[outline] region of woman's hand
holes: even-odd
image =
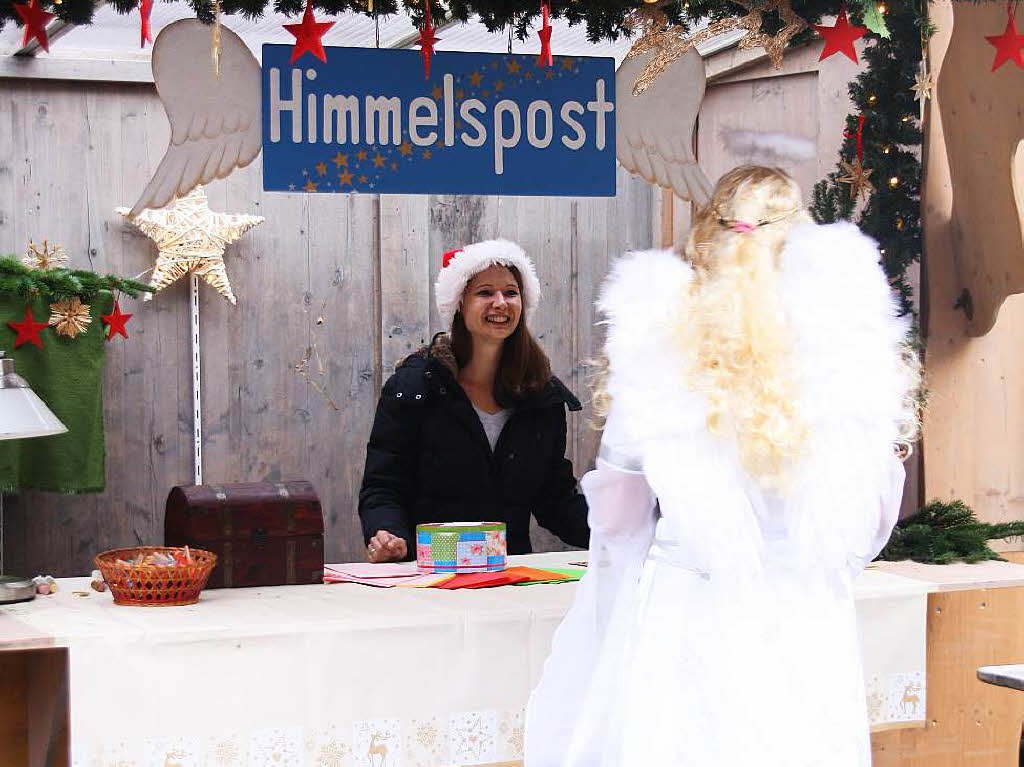
[[[370,541],[367,548],[367,558],[370,563],[378,563],[404,560],[407,554],[407,548],[406,541],[402,538],[380,529]]]

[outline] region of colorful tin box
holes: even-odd
[[[416,527],[418,571],[425,573],[469,573],[505,570],[507,551],[506,523],[480,522],[444,523],[421,524]]]

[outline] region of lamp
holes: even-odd
[[[14,360],[6,357],[4,352],[0,350],[0,440],[47,436],[66,432],[67,428],[32,390],[24,379],[16,374]],[[3,557],[4,551],[3,528],[3,498],[0,492],[0,604],[30,600],[35,596],[35,586],[31,580],[4,575]]]
[[[4,352],[0,350],[0,440],[47,436],[66,432],[67,428],[32,390],[24,379],[17,375],[13,359],[6,358]]]

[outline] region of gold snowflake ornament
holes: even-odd
[[[792,37],[807,27],[807,23],[791,9],[788,0],[733,0],[749,12],[743,16],[727,17],[710,23],[707,27],[691,35],[684,27],[669,25],[660,3],[656,9],[641,8],[633,12],[627,23],[633,28],[642,27],[644,32],[626,55],[629,59],[651,51],[652,56],[634,84],[633,93],[638,97],[673,62],[692,48],[730,31],[745,30],[745,35],[737,42],[740,49],[763,48],[773,68],[780,69],[783,59],[783,52]],[[777,12],[783,26],[773,36],[762,32],[762,18],[764,13]]]
[[[30,241],[27,254],[22,258],[23,265],[31,269],[47,270],[57,268],[63,268],[67,266],[69,260],[67,255],[61,246],[55,243],[51,245],[48,240],[44,239],[41,248],[32,241]]]
[[[133,218],[129,217],[130,209],[125,207],[116,208],[118,213],[127,217],[140,230],[157,244],[158,254],[150,284],[158,291],[189,273],[199,276],[214,288],[232,304],[236,302],[227,274],[223,258],[226,246],[238,240],[246,232],[264,221],[264,217],[211,212],[202,186],[198,186],[189,193],[161,209],[145,209]]]
[[[850,184],[850,195],[852,199],[861,194],[866,200],[876,189],[868,179],[874,169],[864,169],[860,158],[855,158],[853,162],[840,161],[840,165],[844,175],[839,178],[839,182]]]
[[[73,339],[79,334],[86,332],[91,321],[90,305],[82,303],[78,296],[69,300],[50,304],[51,314],[48,324],[54,327],[55,332]]]

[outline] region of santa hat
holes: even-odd
[[[453,318],[460,306],[466,286],[476,274],[494,265],[502,265],[516,268],[521,276],[523,300],[527,322],[531,319],[539,303],[541,292],[540,285],[533,263],[520,246],[508,240],[490,240],[472,244],[465,247],[445,253],[435,287],[436,301],[442,327],[447,331],[451,330]]]

